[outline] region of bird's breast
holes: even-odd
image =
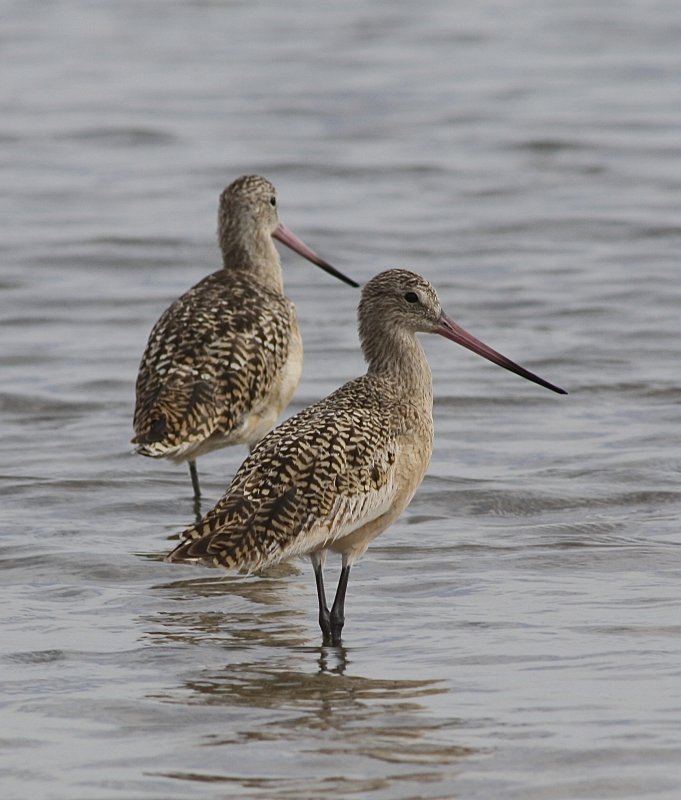
[[[287,357],[272,383],[271,389],[263,404],[253,410],[244,421],[242,428],[243,439],[252,447],[275,426],[279,417],[290,402],[299,384],[302,372],[303,360],[303,347],[299,327],[295,316],[293,316],[288,342]]]

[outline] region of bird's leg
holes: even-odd
[[[195,501],[199,500],[201,496],[198,474],[195,460],[188,460],[189,469],[194,493],[194,497]]]
[[[327,605],[323,579],[323,568],[324,558],[315,553],[311,555],[315,576],[319,607],[319,623],[323,636],[323,643],[326,644],[330,642],[332,638],[331,629],[330,613]]]
[[[331,643],[336,646],[341,645],[341,633],[345,622],[344,611],[344,605],[350,569],[350,565],[346,563],[344,558],[337,589],[330,615]]]

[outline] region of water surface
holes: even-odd
[[[680,449],[681,51],[681,6],[672,2],[374,3],[358,0],[323,8],[311,2],[23,2],[4,3],[0,55],[1,272],[2,569],[2,796],[59,800],[187,798],[523,798],[677,798],[681,789]],[[449,315],[484,340],[571,392],[558,398],[440,339],[424,342],[434,370],[436,446],[429,474],[409,510],[352,570],[343,650],[320,648],[311,568],[304,562],[257,579],[162,563],[171,536],[192,520],[191,488],[186,470],[133,456],[129,443],[136,369],[151,325],[170,301],[219,264],[214,236],[218,192],[235,177],[252,170],[278,185],[283,221],[340,269],[363,281],[387,266],[413,267],[436,283]],[[363,370],[354,323],[358,295],[286,251],[283,255],[288,295],[296,302],[306,346],[305,370],[293,412]],[[218,498],[245,453],[234,449],[200,459],[206,508]]]

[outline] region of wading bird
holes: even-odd
[[[181,533],[182,542],[166,557],[171,561],[196,561],[250,573],[294,556],[309,555],[313,564],[319,604],[319,622],[325,644],[339,645],[344,621],[344,602],[351,564],[364,553],[370,542],[396,520],[409,503],[422,480],[431,456],[433,440],[431,371],[416,333],[438,333],[500,366],[562,395],[566,392],[512,362],[459,327],[443,311],[435,289],[422,277],[407,270],[389,270],[374,277],[364,287],[359,308],[359,336],[368,368],[366,374],[342,386],[326,398],[300,411],[264,437],[239,469],[224,496],[200,522]],[[322,570],[328,550],[343,556],[340,577],[331,611],[326,604]]]
[[[133,443],[140,455],[168,458],[176,462],[188,461],[196,502],[201,495],[195,458],[212,450],[235,444],[253,446],[272,427],[293,396],[302,371],[302,343],[293,303],[284,295],[280,258],[272,241],[274,237],[322,269],[350,285],[359,286],[322,259],[278,220],[276,188],[261,176],[241,176],[222,192],[219,205],[218,234],[224,268],[206,277],[171,304],[152,328],[137,376]]]

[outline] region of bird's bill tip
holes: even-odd
[[[360,285],[352,279],[346,276],[319,256],[290,230],[280,222],[271,235],[279,241],[328,273],[351,286],[356,288]]]
[[[566,395],[567,391],[549,382],[520,366],[467,332],[453,321],[446,314],[442,313],[438,324],[433,332],[459,344],[495,364],[504,368],[524,378],[559,394]]]

